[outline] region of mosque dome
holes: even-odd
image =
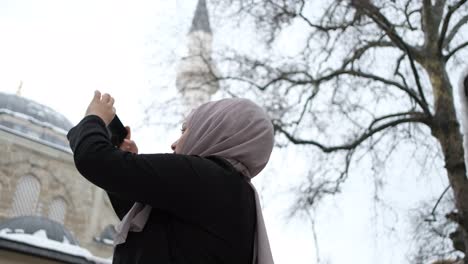
[[[72,126],[71,122],[61,114],[46,106],[36,102],[17,95],[9,94],[0,92],[0,129],[19,135],[52,147],[60,149],[65,151],[69,151],[68,141],[65,136],[67,132]]]
[[[72,126],[71,122],[65,117],[51,108],[31,100],[27,99],[23,97],[11,94],[0,92],[0,113],[5,112],[12,114],[18,114],[23,115],[27,118],[37,121],[43,125],[47,125],[55,127],[65,131],[68,131]]]
[[[66,243],[78,246],[78,242],[68,230],[61,224],[57,222],[44,217],[36,216],[21,216],[19,217],[11,218],[4,221],[0,223],[0,232],[5,232],[8,234],[24,234],[38,236],[46,236],[48,240],[53,240],[62,243]]]

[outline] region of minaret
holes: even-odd
[[[193,109],[204,103],[209,101],[211,97],[219,88],[219,84],[214,78],[217,74],[217,70],[211,58],[212,35],[207,8],[205,0],[199,0],[196,9],[188,36],[188,56],[181,59],[180,65],[177,73],[176,86],[182,97],[185,108],[187,114]]]

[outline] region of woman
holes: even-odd
[[[78,171],[92,183],[106,190],[116,213],[122,221],[118,228],[113,263],[149,263],[153,264],[174,263],[197,263],[268,264],[273,263],[257,193],[250,182],[267,164],[273,145],[273,129],[268,117],[262,109],[247,99],[228,99],[207,103],[192,111],[182,129],[182,136],[171,146],[175,154],[138,154],[138,148],[128,135],[119,149],[112,146],[105,128],[115,116],[114,99],[109,95],[96,91],[83,120],[67,134]]]

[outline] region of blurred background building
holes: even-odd
[[[114,227],[118,220],[104,191],[90,183],[79,174],[74,165],[73,156],[68,144],[66,134],[73,125],[67,118],[45,105],[22,97],[20,84],[17,94],[0,93],[0,263],[111,263],[113,248]],[[219,85],[215,78],[217,70],[211,58],[212,33],[205,0],[199,0],[195,12],[187,38],[188,46],[188,56],[181,59],[177,74],[176,85],[186,109],[190,110],[210,100],[211,96],[218,90]]]
[[[72,125],[65,117],[48,107],[17,95],[0,93],[0,259],[0,263],[111,263],[107,259],[111,257],[114,230],[113,226],[118,220],[104,191],[90,183],[79,174],[74,165],[72,153],[65,135]]]

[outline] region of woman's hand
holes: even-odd
[[[123,151],[127,151],[136,154],[138,154],[138,148],[136,144],[132,139],[131,141],[131,133],[130,128],[131,127],[127,126],[125,127],[128,133],[127,134],[127,135],[122,143],[119,148]]]
[[[101,96],[100,92],[96,90],[94,94],[94,96],[89,105],[86,111],[86,116],[91,115],[96,115],[100,117],[104,122],[106,126],[111,122],[115,115],[116,111],[114,107],[113,106],[114,102],[114,98],[112,97],[108,94],[107,93]]]

